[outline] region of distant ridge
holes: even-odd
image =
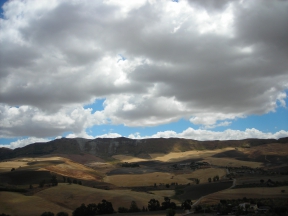
[[[44,143],[34,143],[21,148],[14,149],[14,150],[7,148],[0,148],[0,160],[18,157],[34,157],[51,154],[91,154],[100,157],[110,157],[114,155],[121,154],[129,155],[142,158],[150,158],[149,153],[160,153],[179,152],[191,150],[209,150],[230,147],[242,147],[247,148],[272,143],[282,143],[288,144],[288,137],[278,139],[255,139],[233,140],[227,140],[221,141],[217,140],[211,141],[199,141],[190,139],[176,138],[162,138],[140,139],[131,139],[123,137],[117,138],[98,138],[94,139],[74,138],[64,138],[58,139]]]

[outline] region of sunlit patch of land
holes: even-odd
[[[155,173],[139,174],[133,174],[119,175],[105,176],[103,180],[108,183],[113,184],[120,187],[126,187],[147,186],[153,186],[155,182],[157,184],[163,183],[164,184],[169,184],[177,182],[179,184],[184,184],[193,183],[193,181],[188,179],[185,177],[181,175],[174,175],[173,173],[163,172],[153,172]]]
[[[244,197],[249,198],[272,198],[270,199],[277,198],[287,198],[287,194],[280,191],[288,191],[288,186],[283,186],[281,187],[265,187],[249,188],[229,189],[218,192],[205,196],[206,197],[201,200],[201,203],[210,204],[217,204],[219,203],[221,199],[243,199]]]
[[[65,211],[71,215],[72,213],[71,209],[66,208],[43,198],[39,196],[26,196],[22,194],[18,193],[10,192],[0,192],[0,213],[5,212],[5,214],[14,215],[29,216],[36,215],[40,215],[45,211],[50,211],[55,213],[55,214],[61,211]]]
[[[226,175],[226,169],[218,168],[208,168],[204,169],[199,169],[195,171],[188,174],[183,174],[180,176],[189,179],[194,178],[198,178],[200,181],[200,183],[207,183],[209,178],[213,179],[213,177],[218,175],[220,178]]]
[[[182,151],[175,152],[171,152],[166,154],[162,153],[151,153],[149,154],[151,158],[152,159],[145,159],[132,156],[128,155],[115,155],[112,157],[122,162],[138,162],[145,161],[154,160],[162,162],[169,162],[173,161],[174,162],[181,161],[189,159],[193,159],[202,158],[208,157],[218,153],[223,152],[235,149],[230,147],[228,148],[219,149],[211,150],[198,150],[186,151],[180,152]]]
[[[222,158],[208,157],[204,159],[211,164],[218,166],[220,166],[227,167],[225,166],[232,167],[238,167],[245,166],[253,168],[257,168],[263,167],[263,163],[259,162],[249,161],[238,160],[233,158]]]
[[[65,159],[65,163],[55,165],[47,166],[44,168],[43,169],[56,173],[60,175],[66,176],[70,176],[74,178],[85,180],[93,180],[98,181],[102,178],[99,173],[98,173],[93,169],[67,159]]]
[[[218,153],[234,149],[235,148],[222,148],[224,149],[208,150],[197,150],[181,152],[171,152],[167,154],[150,154],[151,158],[154,160],[160,161],[163,162],[171,162],[171,161],[175,162],[190,159],[205,158],[213,155]]]
[[[120,207],[124,207],[129,208],[131,201],[135,201],[140,209],[144,206],[147,207],[148,203],[150,199],[154,198],[162,202],[164,200],[163,196],[155,194],[151,194],[143,192],[137,192],[129,190],[104,190],[82,186],[72,184],[70,185],[64,183],[59,185],[56,187],[52,187],[48,189],[39,192],[34,196],[36,196],[54,203],[60,203],[68,207],[66,208],[74,209],[78,207],[83,203],[87,204],[92,203],[98,203],[105,199],[112,202],[114,209],[116,210]],[[176,200],[172,200],[178,203]]]

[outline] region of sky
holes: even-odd
[[[163,137],[176,137],[199,140],[221,140],[253,138],[279,138],[288,136],[288,112],[287,108],[288,80],[288,0],[224,0],[220,1],[206,0],[121,0],[105,0],[101,1],[81,0],[0,0],[0,145],[14,149],[36,142],[44,142],[62,137],[80,137],[92,139],[99,137],[125,137],[137,139]]]

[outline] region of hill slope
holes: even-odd
[[[92,140],[79,138],[70,139],[66,138],[57,139],[46,143],[36,143],[28,145],[22,148],[18,148],[13,150],[5,148],[0,148],[0,160],[18,157],[34,156],[34,157],[51,154],[81,154],[86,153],[103,158],[107,158],[117,154],[130,155],[136,157],[149,159],[151,153],[161,153],[166,154],[172,152],[180,152],[192,150],[209,150],[230,147],[241,147],[248,148],[271,143],[288,144],[288,138],[282,138],[278,140],[274,139],[248,139],[242,140],[212,141],[199,141],[188,139],[174,138],[164,139],[166,138],[144,139],[139,140],[120,137],[118,138],[97,138]]]

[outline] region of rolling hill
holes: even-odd
[[[212,141],[200,141],[188,139],[172,138],[164,139],[166,138],[144,139],[131,139],[123,137],[117,138],[97,138],[92,140],[80,138],[64,138],[58,139],[45,143],[34,143],[21,148],[18,148],[13,150],[6,148],[0,148],[0,160],[18,157],[37,157],[42,155],[57,154],[75,155],[84,154],[94,155],[95,156],[106,159],[115,155],[129,155],[135,157],[147,159],[151,159],[150,154],[156,153],[167,154],[171,152],[182,152],[194,150],[211,150],[220,149],[228,147],[232,147],[239,148],[237,147],[249,148],[269,144],[282,144],[287,145],[288,141],[288,138],[274,139],[256,139],[234,140],[218,141],[220,140]],[[256,156],[254,160],[262,156],[254,153]]]

